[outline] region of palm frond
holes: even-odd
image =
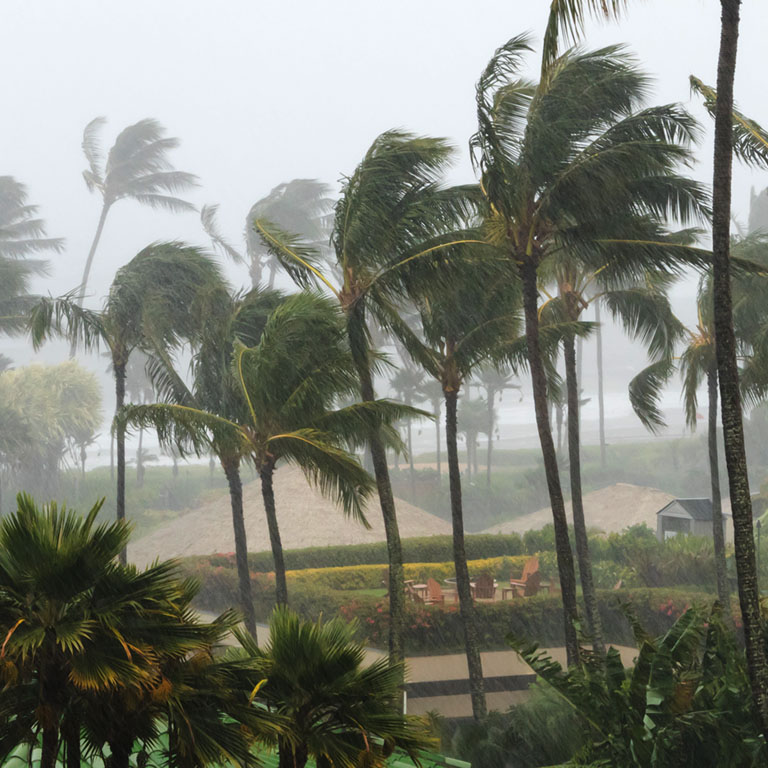
[[[629,398],[634,411],[645,427],[654,433],[666,425],[659,406],[662,390],[673,374],[675,369],[674,361],[669,358],[665,358],[652,363],[634,377],[629,383]]]

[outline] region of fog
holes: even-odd
[[[118,2],[35,0],[4,0],[0,50],[6,77],[3,88],[8,118],[0,123],[0,137],[5,159],[2,171],[24,183],[48,224],[48,234],[66,238],[66,252],[51,258],[51,275],[35,287],[55,295],[76,287],[99,214],[99,197],[89,194],[80,174],[86,165],[79,146],[84,125],[98,114],[108,118],[103,144],[108,148],[122,127],[148,116],[157,118],[182,144],[171,156],[176,168],[199,175],[200,186],[186,197],[197,205],[220,203],[220,228],[233,241],[240,239],[245,215],[252,203],[279,183],[295,177],[316,178],[336,186],[342,174],[350,172],[377,133],[394,126],[451,139],[459,151],[450,181],[472,180],[466,141],[475,127],[474,83],[494,49],[515,33],[543,30],[549,3],[482,0],[471,5],[455,0],[380,3],[236,2],[207,3],[187,0]],[[682,101],[699,118],[705,131],[693,176],[709,182],[711,171],[711,122],[688,88],[689,73],[714,84],[719,15],[717,4],[709,0],[652,0],[634,4],[619,24],[589,24],[589,47],[625,41],[655,80],[653,102]],[[86,303],[97,307],[117,268],[150,241],[174,238],[209,246],[196,214],[170,214],[123,201],[111,211],[93,270]],[[763,69],[763,45],[768,36],[768,7],[756,0],[744,3],[736,97],[743,111],[766,122]],[[644,361],[643,351],[627,343],[617,329],[606,329],[606,345],[615,352],[607,383],[612,411],[626,423],[626,434],[642,434],[624,396],[626,382]],[[736,165],[734,185],[734,215],[746,222],[751,186],[765,187],[768,177]],[[3,339],[2,345],[16,362],[66,360],[65,345],[49,344],[36,356],[22,339]],[[674,288],[675,309],[686,323],[694,319],[695,278]],[[506,412],[501,421],[532,423],[532,405],[527,400]],[[584,395],[595,394],[591,344],[585,345]],[[247,284],[247,270],[227,262],[226,269],[235,285]],[[585,440],[594,439],[590,426],[594,418],[594,399],[584,407]],[[678,406],[678,392],[669,392],[664,403],[672,414]],[[100,360],[89,364],[104,375]],[[535,75],[536,54],[529,59]]]

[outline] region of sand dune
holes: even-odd
[[[371,529],[366,529],[359,523],[345,518],[337,507],[308,484],[302,472],[292,467],[282,467],[275,474],[275,495],[283,547],[287,549],[383,541],[385,536],[377,498],[370,502],[367,514]],[[167,523],[129,546],[129,559],[142,567],[155,559],[234,551],[234,543],[229,495],[224,493],[220,497]],[[244,507],[248,547],[251,552],[269,550],[269,540],[259,483],[253,482],[244,486]],[[402,538],[451,533],[451,524],[402,500],[396,500]]]

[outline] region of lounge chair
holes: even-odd
[[[433,604],[444,603],[445,599],[445,596],[439,583],[431,577],[427,579],[427,594],[424,602],[428,604]]]
[[[502,599],[506,599],[507,594],[511,593],[513,597],[519,592],[524,592],[528,580],[530,575],[539,571],[539,562],[538,557],[534,556],[529,558],[526,562],[520,579],[515,579],[510,577],[509,587],[505,587],[502,591]],[[537,587],[540,586],[540,578]]]
[[[491,574],[484,573],[478,576],[475,580],[473,593],[474,599],[495,599],[496,586],[494,578]]]

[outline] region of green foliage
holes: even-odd
[[[570,765],[598,764],[661,768],[684,765],[734,767],[763,764],[768,757],[765,743],[751,709],[750,689],[744,653],[717,613],[691,609],[682,614],[664,634],[654,639],[654,632],[633,614],[629,615],[640,650],[633,669],[625,670],[617,651],[610,649],[604,667],[587,656],[583,662],[564,671],[558,664],[514,633],[510,634],[510,644],[545,682],[576,710],[583,724],[588,743],[574,756]]]
[[[355,638],[356,626],[340,619],[305,621],[289,610],[277,608],[270,619],[270,639],[262,649],[249,635],[240,634],[239,639],[255,670],[265,682],[258,692],[259,699],[287,722],[286,733],[271,740],[280,753],[281,764],[292,764],[302,768],[310,756],[319,764],[345,766],[375,766],[398,746],[414,759],[429,740],[424,725],[418,718],[406,716],[400,713],[401,683],[404,673],[403,662],[392,664],[385,658],[365,665],[365,647]]]

